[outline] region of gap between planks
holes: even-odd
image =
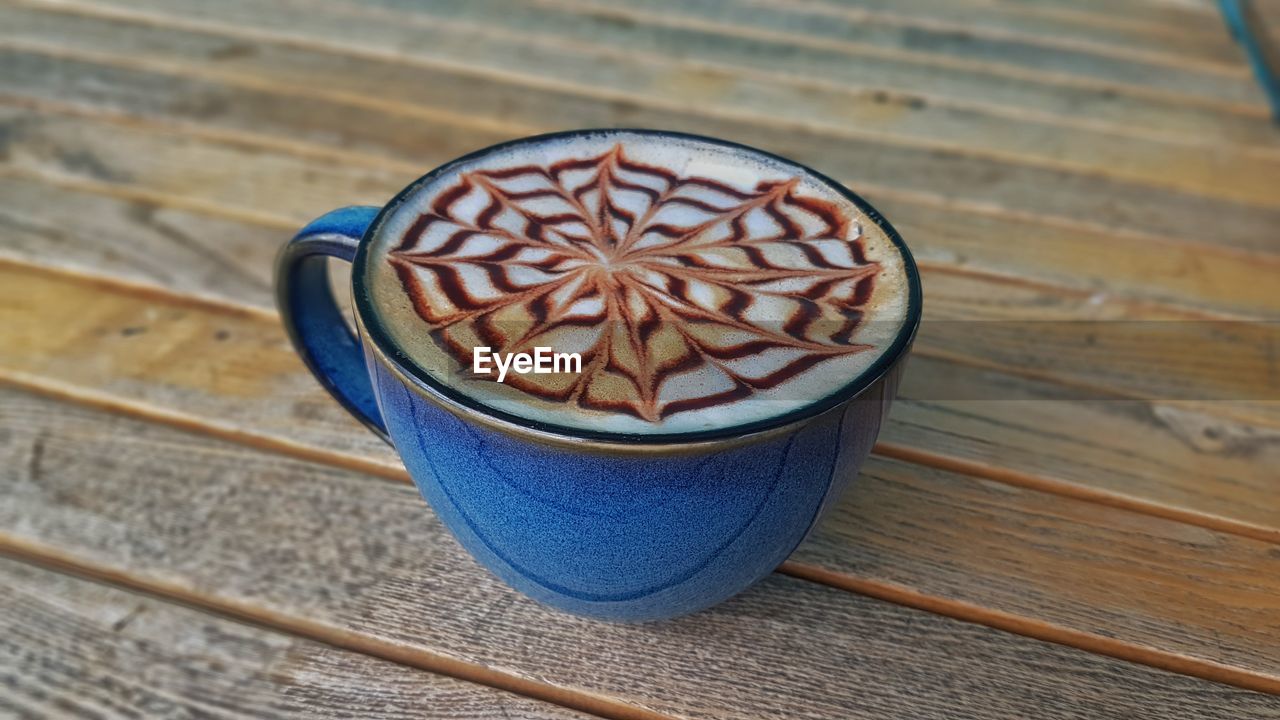
[[[601,698],[546,686],[458,660],[403,647],[331,626],[227,601],[217,601],[180,588],[85,564],[62,552],[38,546],[0,531],[0,554],[191,605],[236,619],[375,657],[619,720],[660,718],[664,716]],[[961,601],[931,595],[889,582],[873,580],[797,561],[786,561],[776,570],[781,574],[882,601],[1104,656],[1245,689],[1280,695],[1280,678],[1111,638]],[[0,371],[0,384],[9,384],[59,401],[77,403],[146,420],[168,423],[184,430],[199,432],[267,451],[275,451],[408,484],[412,482],[404,469],[352,456],[242,432],[229,431],[178,413],[158,411],[145,405],[38,381],[30,383]]]
[[[382,157],[371,153],[330,148],[315,143],[201,125],[195,123],[135,115],[100,107],[0,94],[0,104],[143,129],[161,129],[219,143],[246,148],[279,151],[301,158],[341,162],[418,177],[424,169],[419,165]],[[958,213],[1025,221],[1066,229],[1127,237],[1145,242],[1168,244],[1247,259],[1251,262],[1275,265],[1280,272],[1280,255],[1181,238],[1172,238],[1063,218],[950,199],[925,193],[862,182],[856,184],[865,192]],[[299,223],[291,218],[106,183],[69,176],[55,176],[0,164],[0,174],[24,177],[97,194],[128,198],[139,198],[160,204],[267,226],[297,230]],[[942,273],[978,277],[1007,284],[1018,284],[1082,298],[1095,294],[1090,291],[1015,275],[933,261],[916,261],[920,267]],[[1241,320],[1260,319],[1252,315],[1179,306],[1151,300],[1129,300],[1131,305],[1172,311],[1189,318],[1212,320]],[[475,127],[466,117],[435,110],[423,113],[411,112],[444,124]],[[498,122],[487,123],[487,128],[515,136],[534,134],[540,129]]]
[[[0,530],[0,555],[41,568],[150,596],[272,631],[428,672],[504,691],[612,720],[675,720],[669,716],[603,696],[537,682],[481,665],[380,639],[332,625],[232,600],[213,598],[161,580],[137,578],[127,572],[108,569],[87,563],[68,553],[20,538]]]
[[[1197,192],[1173,182],[1168,183],[1096,167],[993,150],[979,150],[956,143],[931,141],[795,119],[777,119],[759,114],[705,107],[692,107],[655,96],[638,97],[628,93],[571,82],[432,58],[413,56],[270,31],[248,29],[219,22],[186,19],[143,12],[87,6],[73,0],[61,0],[55,5],[48,5],[49,0],[25,0],[38,6],[76,14],[123,20],[158,28],[175,28],[304,49],[339,56],[349,56],[435,69],[483,79],[492,79],[532,89],[566,93],[606,102],[628,102],[656,109],[696,113],[715,120],[744,122],[763,127],[775,127],[782,131],[802,131],[817,135],[882,142],[901,147],[949,152],[959,156],[981,158],[1011,164],[1073,173],[1084,176],[1117,179],[1137,184],[1187,192]],[[0,46],[93,62],[124,64],[146,69],[151,63],[22,41],[2,40]],[[1280,201],[1235,199],[1241,204],[1262,207],[1280,206]],[[173,67],[162,64],[170,73]],[[223,75],[212,75],[225,81]]]

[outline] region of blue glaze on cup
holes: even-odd
[[[735,437],[700,436],[652,443],[641,435],[629,440],[591,438],[590,433],[569,434],[477,409],[416,372],[385,335],[369,330],[379,322],[361,286],[359,249],[385,209],[356,207],[334,211],[309,224],[285,247],[277,264],[277,298],[290,339],[319,380],[348,410],[397,448],[418,489],[467,550],[507,583],[536,600],[573,613],[617,621],[650,621],[696,611],[733,596],[772,571],[793,551],[853,477],[873,445],[894,393],[920,315],[920,287],[914,264],[896,232],[863,200],[847,193],[873,222],[878,222],[903,253],[911,292],[907,318],[894,346],[858,382],[824,405]],[[331,295],[323,264],[326,256],[357,262],[353,278],[360,338],[351,336]]]

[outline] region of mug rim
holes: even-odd
[[[763,435],[772,435],[822,415],[854,399],[884,376],[908,353],[921,320],[923,296],[918,268],[911,252],[896,229],[877,209],[850,189],[826,175],[793,160],[741,143],[686,132],[635,128],[590,128],[546,133],[514,139],[478,149],[440,165],[408,184],[380,209],[361,237],[352,265],[352,297],[360,329],[376,350],[375,355],[429,398],[462,415],[519,434],[527,434],[542,440],[558,440],[574,445],[596,445],[630,448],[713,444],[726,441],[739,442]],[[752,422],[704,430],[663,433],[631,433],[594,430],[528,418],[495,408],[432,377],[396,343],[383,324],[364,281],[372,242],[385,219],[404,202],[411,193],[462,164],[496,152],[528,144],[583,135],[621,133],[684,139],[752,153],[796,168],[844,197],[885,233],[901,255],[908,291],[905,317],[892,342],[866,369],[832,392],[793,410]]]

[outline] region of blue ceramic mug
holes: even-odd
[[[647,621],[700,610],[736,594],[775,569],[791,553],[839,495],[869,453],[892,399],[921,314],[921,289],[914,263],[896,231],[866,202],[825,176],[774,155],[719,140],[650,131],[580,131],[515,141],[467,155],[417,180],[383,208],[351,207],[330,212],[306,226],[284,247],[277,264],[277,301],[293,345],[324,387],[357,418],[396,448],[421,493],[469,553],[507,583],[540,602],[574,613],[618,621]],[[692,143],[750,156],[822,184],[860,211],[859,221],[901,254],[905,313],[873,363],[829,393],[779,415],[746,423],[663,434],[614,432],[536,420],[493,405],[425,370],[391,333],[366,277],[374,245],[394,211],[416,192],[501,153],[559,138],[589,138],[592,134],[652,143]],[[325,260],[330,257],[353,262],[352,285],[357,335],[351,334],[330,291]],[[625,159],[615,176],[646,166]],[[760,182],[761,193],[779,186]]]

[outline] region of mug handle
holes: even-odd
[[[362,237],[381,209],[365,206],[352,206],[332,211],[309,223],[283,247],[276,261],[275,278],[276,303],[292,345],[322,386],[353,415],[387,443],[391,441],[380,411],[359,340],[345,323],[331,290],[325,260],[330,257],[352,262]]]

